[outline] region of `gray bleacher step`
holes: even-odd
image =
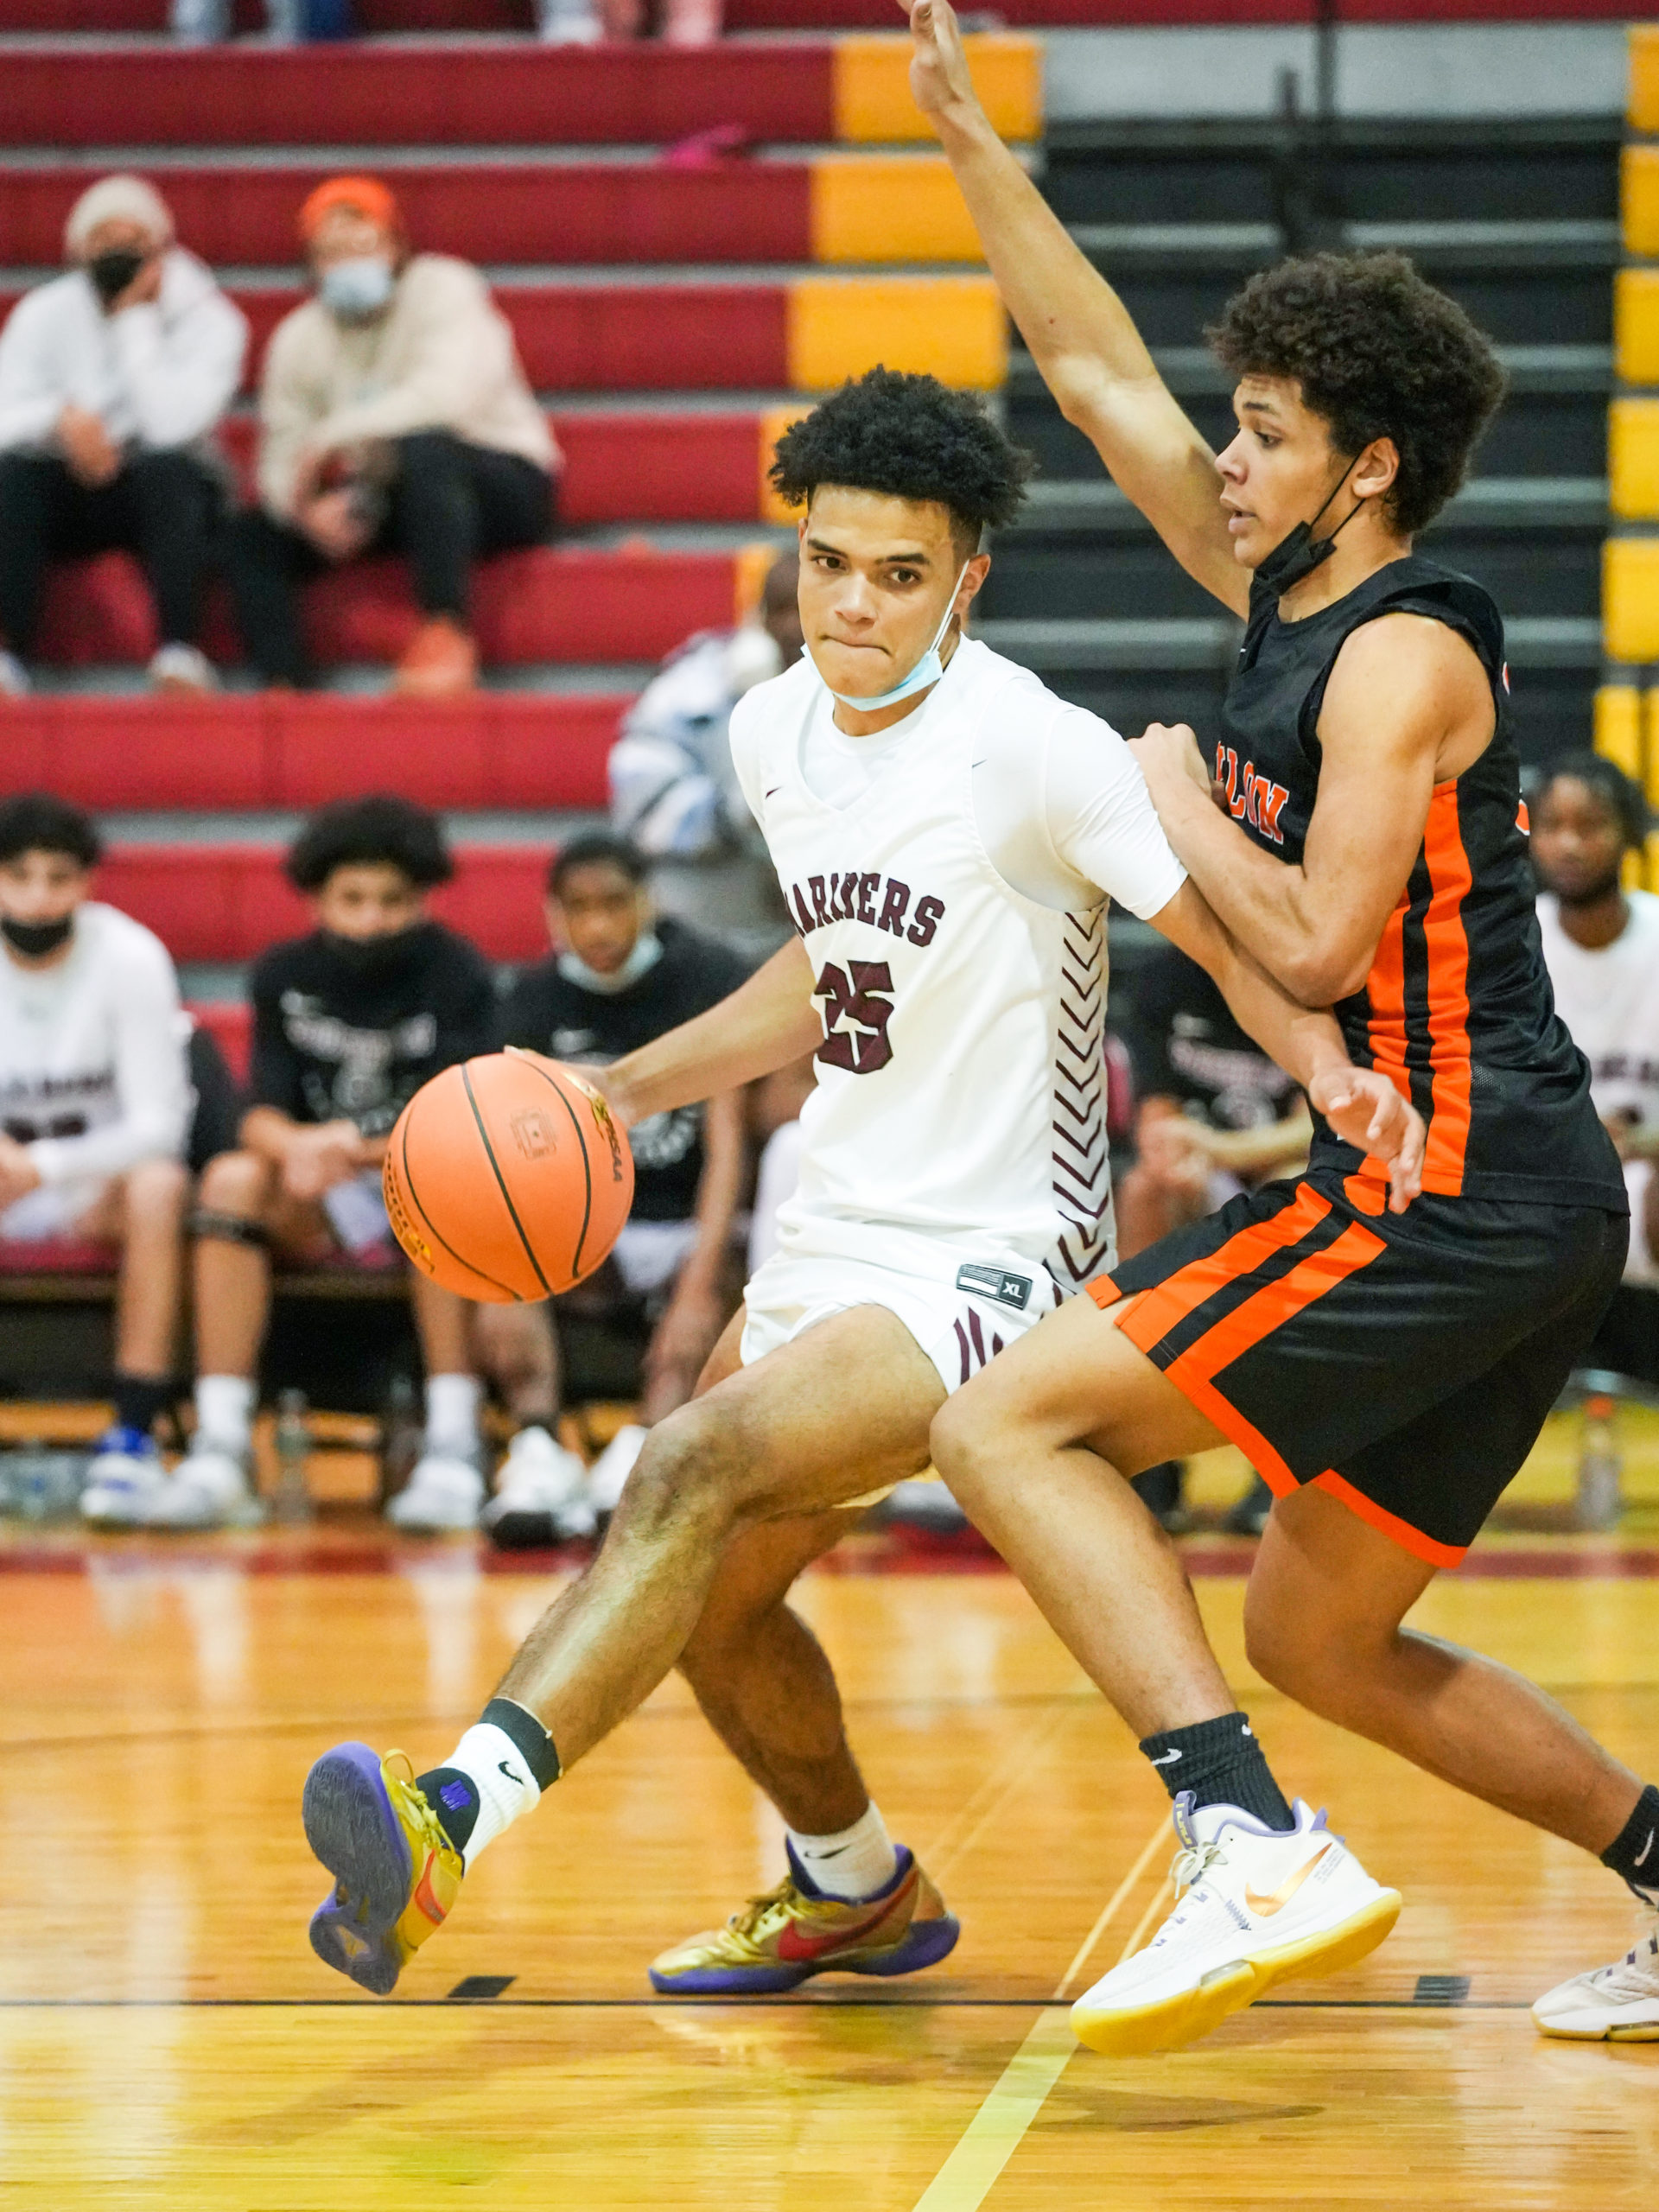
[[[1618,221],[1586,219],[1350,223],[1344,227],[1351,245],[1369,250],[1395,248],[1408,252],[1428,271],[1443,267],[1502,269],[1543,276],[1556,268],[1616,267],[1621,256]],[[1070,226],[1072,238],[1090,259],[1111,268],[1173,276],[1185,268],[1253,270],[1279,258],[1282,250],[1281,230],[1273,223],[1192,223],[1149,224],[1077,223]]]
[[[1442,522],[1470,526],[1504,526],[1545,531],[1604,527],[1608,518],[1608,485],[1604,478],[1476,478],[1459,493],[1446,511]],[[997,534],[999,544],[1023,537],[1088,531],[1118,535],[1145,531],[1151,528],[1122,492],[1108,480],[1039,478],[1031,484],[1018,522]]]
[[[491,665],[481,671],[480,689],[487,693],[583,696],[637,692],[649,680],[658,664],[652,661],[605,664],[523,664]],[[42,698],[96,696],[128,699],[151,696],[144,671],[137,663],[37,669],[34,673],[35,694]],[[327,696],[371,696],[388,694],[391,672],[385,664],[345,664],[327,671],[317,690]],[[222,695],[233,697],[255,694],[260,688],[248,670],[234,667],[221,671]]]
[[[169,848],[226,845],[278,849],[292,839],[307,817],[302,811],[285,810],[188,812],[177,810],[143,811],[114,810],[98,813],[99,825],[111,843],[124,848]],[[579,830],[604,823],[603,812],[578,809],[480,810],[437,810],[451,840],[461,845],[550,847]]]
[[[1613,360],[1611,345],[1575,344],[1500,345],[1495,349],[1508,377],[1512,394],[1609,396],[1613,384]],[[1205,346],[1154,346],[1154,357],[1161,375],[1178,397],[1224,396],[1230,391],[1235,381]],[[1013,397],[1035,397],[1045,391],[1042,378],[1029,353],[1020,347],[1011,354],[1007,391]]]
[[[1131,620],[988,619],[977,626],[977,634],[992,648],[1035,670],[1117,671],[1145,670],[1210,671],[1230,668],[1242,633],[1241,623],[1220,614],[1213,619],[1158,618]],[[1516,666],[1598,668],[1601,660],[1601,631],[1598,621],[1574,618],[1535,617],[1514,620],[1505,626],[1510,658]]]

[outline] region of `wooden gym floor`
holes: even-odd
[[[548,1577],[498,1572],[470,1544],[385,1545],[364,1519],[319,1533],[186,1543],[11,1537],[1,1550],[0,1741],[4,1746],[8,1906],[0,1973],[0,2205],[229,2212],[349,2212],[379,2207],[721,2207],[721,2212],[1035,2212],[1178,2207],[1596,2208],[1650,2206],[1659,2165],[1659,2045],[1576,2046],[1537,2039],[1524,2007],[1546,1986],[1628,1946],[1637,1922],[1616,1883],[1591,1862],[1313,1720],[1252,1681],[1240,1647],[1243,1546],[1200,1538],[1191,1554],[1216,1643],[1284,1779],[1325,1802],[1372,1869],[1407,1893],[1396,1935],[1357,1973],[1289,1988],[1184,2054],[1112,2064],[1074,2048],[1055,2003],[1140,1942],[1162,1909],[1171,1842],[1162,1796],[1120,1726],[1001,1573],[824,1573],[802,1595],[837,1663],[873,1788],[964,1922],[963,1943],[942,1969],[903,1984],[822,1981],[795,1999],[713,2006],[654,2001],[642,1971],[651,1955],[776,1878],[777,1827],[673,1684],[482,1860],[449,1927],[423,1950],[392,2003],[361,1999],[312,1959],[304,1924],[324,1885],[298,1831],[299,1785],[315,1751],[346,1732],[436,1758],[476,1709],[550,1590]],[[1549,1526],[1566,1467],[1559,1437],[1526,1534],[1493,1536],[1425,1599],[1421,1623],[1525,1667],[1632,1764],[1659,1768],[1659,1484],[1618,1540],[1573,1540]]]

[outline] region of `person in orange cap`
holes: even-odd
[[[238,518],[228,561],[246,652],[266,684],[302,687],[313,679],[299,620],[297,586],[308,577],[376,552],[405,554],[422,620],[394,675],[394,689],[411,696],[454,696],[474,685],[479,659],[467,615],[471,568],[480,556],[543,541],[553,528],[558,449],[518,363],[513,334],[476,269],[453,256],[410,252],[399,207],[389,187],[375,177],[345,175],[321,182],[303,203],[298,219],[315,293],[280,322],[269,346],[262,387],[257,506]]]

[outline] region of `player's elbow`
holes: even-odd
[[[1351,995],[1363,985],[1368,971],[1367,962],[1340,945],[1310,941],[1291,951],[1274,970],[1280,982],[1300,1004],[1310,1008],[1325,1008]]]

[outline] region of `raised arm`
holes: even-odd
[[[1390,1176],[1390,1211],[1402,1211],[1420,1190],[1425,1132],[1421,1118],[1384,1074],[1352,1066],[1336,1022],[1328,1011],[1302,1007],[1244,951],[1226,929],[1191,880],[1152,920],[1152,925],[1211,974],[1240,1025],[1275,1063],[1295,1079],[1338,1135],[1386,1164]]]
[[[741,986],[717,1005],[605,1068],[596,1077],[618,1117],[626,1128],[652,1115],[727,1092],[798,1059],[823,1042],[823,1021],[813,998],[814,976],[804,944],[793,938]]]
[[[1213,454],[1166,385],[1122,301],[1084,256],[989,123],[973,88],[957,17],[946,0],[908,0],[913,48],[910,81],[918,104],[933,122],[968,206],[1005,302],[1064,416],[1090,439],[1119,487],[1144,512],[1179,563],[1222,602],[1240,613],[1248,608],[1249,575],[1236,564],[1219,498],[1221,484]]]

